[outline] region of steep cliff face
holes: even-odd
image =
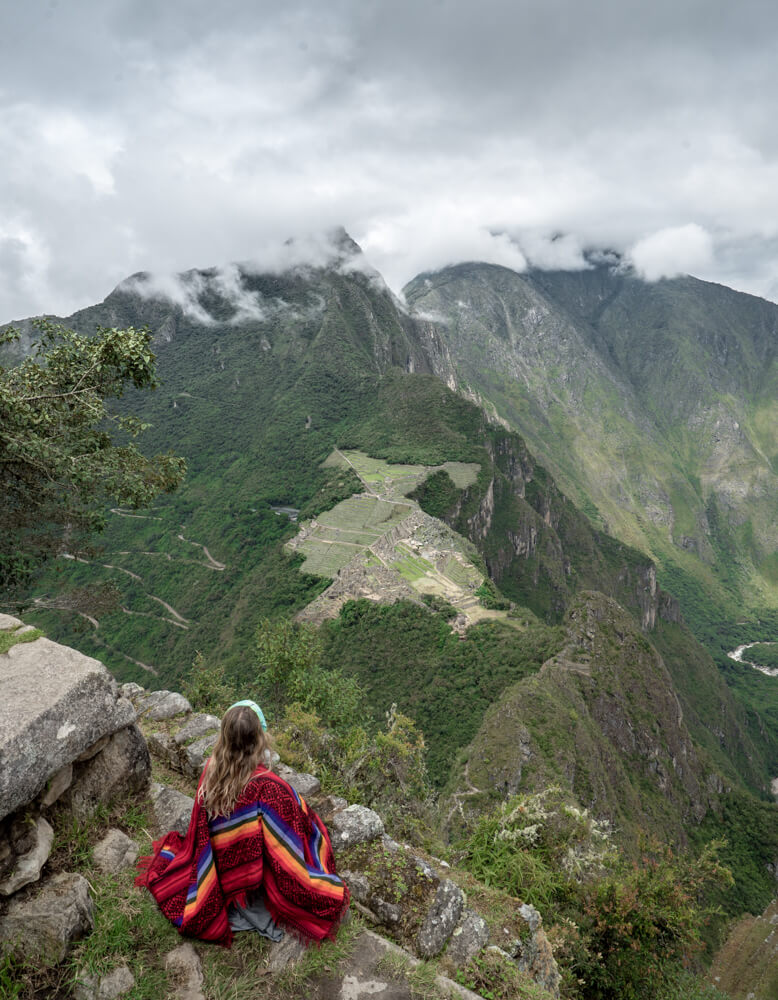
[[[778,306],[692,277],[648,283],[618,268],[599,266],[577,272],[516,272],[483,264],[463,264],[414,279],[404,291],[414,310],[440,316],[460,387],[486,400],[521,433],[564,490],[600,526],[655,558],[664,569],[679,567],[696,577],[711,597],[734,612],[742,595],[753,603],[775,603],[776,490],[778,351]],[[733,562],[739,565],[739,575],[729,575]]]
[[[489,461],[474,485],[458,493],[443,518],[478,546],[491,577],[510,598],[550,620],[560,620],[573,595],[582,589],[597,589],[612,596],[635,613],[644,629],[653,629],[659,613],[671,620],[679,620],[678,604],[658,587],[655,567],[649,558],[593,528],[590,522],[557,487],[544,468],[538,464],[518,435],[491,424],[484,432]],[[423,508],[426,500],[423,486],[416,494]]]
[[[700,822],[724,786],[706,753],[696,744],[685,722],[682,705],[663,660],[630,615],[604,594],[584,592],[574,600],[565,620],[566,638],[564,649],[545,663],[540,673],[517,683],[490,709],[467,754],[464,769],[452,793],[453,816],[467,817],[468,811],[482,807],[488,799],[559,783],[596,815],[610,818],[626,840],[634,842],[640,828],[683,844],[687,824]]]

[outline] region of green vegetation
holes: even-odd
[[[146,390],[156,388],[155,357],[150,348],[151,335],[148,330],[98,328],[97,334],[90,339],[40,319],[36,324],[40,339],[29,356],[12,368],[0,367],[0,480],[3,489],[0,510],[0,598],[5,604],[27,586],[38,567],[56,554],[66,533],[70,552],[78,552],[105,523],[104,508],[108,501],[138,507],[149,503],[158,493],[173,491],[183,479],[184,461],[169,454],[147,459],[130,439],[147,429],[137,416],[119,415],[107,405],[121,396],[128,386]],[[0,347],[16,339],[13,331],[0,333]]]
[[[417,722],[426,736],[430,777],[439,787],[447,781],[456,750],[467,745],[476,733],[486,710],[508,685],[538,669],[561,645],[560,630],[537,623],[529,624],[523,632],[498,622],[486,622],[470,628],[464,638],[452,633],[446,621],[449,613],[445,607],[438,615],[406,601],[384,606],[365,600],[347,602],[337,619],[322,626],[323,665],[356,677],[365,691],[372,712],[377,719],[394,703]]]
[[[774,670],[778,670],[778,643],[759,643],[748,649],[744,655],[745,659],[754,664]]]
[[[722,799],[718,810],[709,812],[700,825],[690,830],[690,840],[699,848],[711,841],[721,842],[719,853],[722,861],[730,868],[734,877],[734,884],[719,888],[713,898],[721,907],[724,914],[731,917],[745,912],[760,914],[775,895],[775,879],[773,871],[778,853],[778,806],[771,802],[757,800],[739,791],[729,791]]]
[[[646,844],[637,863],[622,857],[610,838],[609,830],[567,799],[558,787],[539,794],[513,797],[482,818],[466,847],[465,863],[481,879],[539,906],[564,972],[564,995],[592,1000],[653,1000],[673,995],[689,980],[684,964],[703,949],[703,928],[712,905],[700,901],[731,883],[731,875],[717,860],[716,845],[705,846],[697,857],[672,854],[671,849]]]
[[[25,643],[34,641],[43,635],[42,631],[38,629],[30,629],[19,633],[20,626],[11,630],[6,630],[0,631],[0,655],[6,653],[14,646],[20,643]]]
[[[460,491],[455,484],[446,469],[441,469],[428,477],[408,496],[417,501],[424,511],[432,516],[442,518],[454,507],[460,495]]]

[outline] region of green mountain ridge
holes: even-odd
[[[651,284],[606,265],[575,272],[530,271],[522,275],[493,265],[465,264],[415,278],[404,291],[414,312],[441,317],[459,388],[483,398],[520,433],[566,492],[597,525],[655,558],[670,590],[692,577],[718,609],[734,616],[744,603],[753,610],[778,604],[774,563],[778,546],[778,496],[775,459],[778,442],[778,305],[692,278],[667,279]]]
[[[145,445],[186,455],[190,471],[186,485],[151,511],[113,511],[100,553],[56,562],[41,583],[33,619],[54,636],[106,661],[121,679],[168,687],[186,677],[197,654],[251,688],[254,632],[260,618],[293,617],[323,595],[331,580],[299,571],[304,557],[287,549],[298,528],[273,507],[295,508],[303,522],[333,509],[365,488],[352,469],[328,460],[335,449],[385,462],[437,470],[420,480],[408,498],[462,536],[462,550],[475,552],[494,589],[492,600],[514,602],[515,622],[484,622],[457,636],[439,610],[403,600],[388,607],[345,603],[339,616],[323,626],[325,665],[350,672],[366,685],[374,720],[381,719],[391,700],[414,717],[430,739],[429,761],[439,786],[462,779],[457,753],[487,759],[479,748],[496,726],[508,740],[508,769],[519,767],[523,744],[511,719],[529,722],[509,706],[525,690],[538,690],[549,710],[537,714],[527,781],[557,780],[560,763],[581,805],[611,815],[630,833],[651,820],[667,838],[683,843],[703,815],[714,815],[727,790],[764,797],[778,766],[778,726],[735,698],[708,654],[683,625],[677,601],[661,587],[652,552],[674,552],[695,586],[733,603],[732,583],[717,583],[710,565],[672,542],[664,524],[641,515],[635,490],[625,511],[608,494],[615,483],[632,490],[630,454],[662,457],[666,449],[658,423],[641,411],[639,395],[564,310],[556,312],[531,279],[480,264],[477,296],[465,266],[451,281],[481,314],[477,327],[440,324],[405,312],[383,283],[349,250],[331,266],[260,275],[245,269],[196,271],[180,277],[172,300],[146,275],[121,284],[103,303],[69,317],[66,323],[85,331],[98,324],[152,326],[162,387],[149,399],[127,395],[126,406],[152,424]],[[559,638],[583,600],[603,609],[587,685],[560,662],[583,663]],[[556,449],[548,461],[535,459],[532,436],[545,445],[585,440],[584,458],[597,456],[599,410],[589,403],[606,399],[609,424],[598,465],[615,469],[593,496],[586,492],[579,452]],[[119,608],[97,616],[58,592],[106,581],[119,588]],[[607,734],[609,684],[621,708],[622,729],[648,734],[634,760]],[[696,494],[687,474],[663,457],[660,473],[674,476],[693,516]],[[419,279],[427,312],[444,283],[445,276]],[[478,469],[474,480],[454,482],[452,462]],[[575,783],[595,761],[601,761],[601,781]],[[537,318],[534,340],[517,319],[529,309]],[[512,294],[521,280],[521,301],[493,291],[495,274]],[[581,721],[571,742],[562,723],[573,711]],[[644,474],[652,489],[665,489],[654,468]],[[504,795],[504,782],[486,769],[485,776]],[[633,653],[643,673],[633,684]],[[672,716],[680,705],[683,727]]]

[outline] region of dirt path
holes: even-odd
[[[465,765],[463,771],[463,778],[467,786],[466,790],[453,793],[452,797],[453,801],[453,805],[448,814],[446,822],[449,823],[457,809],[464,820],[464,813],[462,805],[462,799],[481,793],[482,790],[473,785],[469,776],[469,760]]]
[[[112,569],[124,573],[137,581],[142,582],[142,577],[137,574],[122,567],[109,564],[100,564],[105,568]]]
[[[181,622],[186,624],[190,624],[190,620],[186,619],[181,615],[169,604],[155,595],[148,595],[150,598],[159,603],[170,613]]]
[[[188,539],[183,536],[183,534],[179,534],[175,537],[182,541],[202,549],[209,562],[207,565],[211,568],[219,571],[223,571],[227,568],[225,564],[214,559],[205,545]]]
[[[110,512],[120,516],[137,519],[148,519],[160,521],[163,519],[157,516],[133,514],[123,510],[120,508],[111,508]]]
[[[153,615],[149,612],[134,611],[124,606],[121,606],[121,610],[126,614],[136,616],[144,617],[159,621],[163,621],[185,630],[189,630],[189,625],[173,619],[162,616]]]

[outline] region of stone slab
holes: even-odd
[[[39,879],[41,871],[51,852],[54,836],[54,832],[51,826],[43,817],[39,817],[35,826],[35,843],[32,849],[17,859],[13,870],[7,879],[0,883],[0,895],[7,896],[11,895],[23,887]]]
[[[151,787],[151,796],[157,830],[161,835],[175,829],[183,836],[186,834],[194,803],[194,799],[172,788],[154,782]]]
[[[103,737],[135,722],[135,710],[129,701],[120,697],[116,683],[102,663],[75,650],[42,637],[32,642],[17,644],[0,657],[0,819],[33,800],[44,787],[50,777]]]

